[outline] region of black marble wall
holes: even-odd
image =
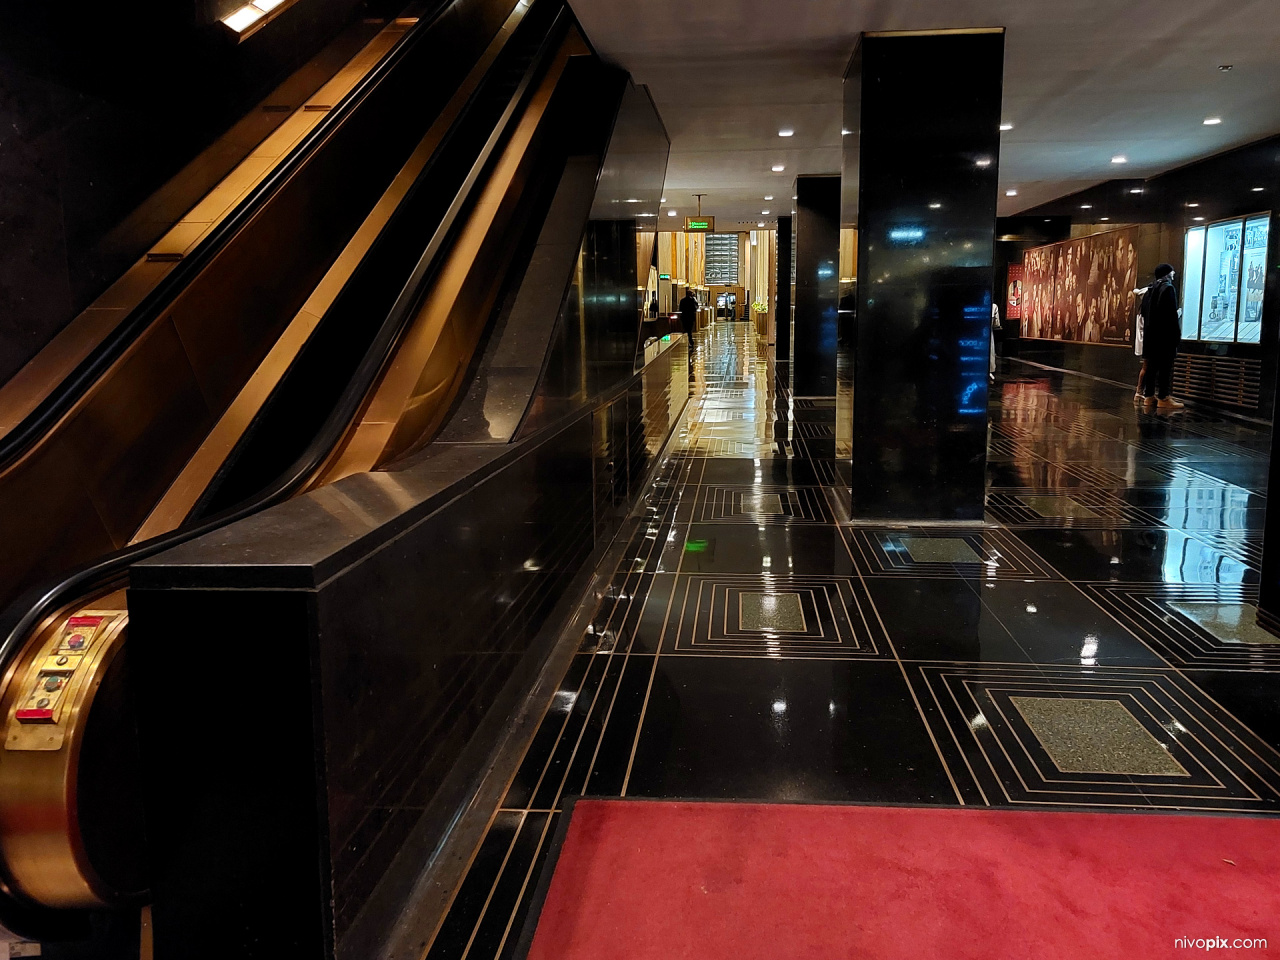
[[[791,364],[793,395],[800,397],[833,397],[836,393],[836,371],[838,328],[839,266],[839,235],[841,211],[841,178],[837,176],[800,176],[796,181],[794,228],[795,260],[795,297]]]
[[[259,102],[274,91],[272,107],[295,108],[325,82],[380,26],[360,23],[361,13],[388,14],[392,3],[368,5],[358,0],[305,0],[239,46],[216,20],[241,4],[233,0],[142,0],[124,7],[108,4],[0,3],[0,285],[0,383],[8,379],[290,113],[259,108]]]
[[[857,326],[854,365],[852,509],[854,516],[930,520],[981,520],[983,512],[987,411],[987,380],[1004,40],[1002,31],[964,33],[863,35],[845,78],[845,184],[843,221],[859,226]]]
[[[140,679],[140,719],[154,869],[156,957],[371,957],[502,734],[558,628],[552,613],[618,529],[688,399],[688,348],[679,336],[639,373],[571,420],[517,444],[436,444],[392,471],[352,476],[135,567],[132,573],[130,657]]]
[[[1244,412],[1269,419],[1273,415],[1280,358],[1280,236],[1280,137],[1271,137],[1144,180],[1113,180],[1026,211],[1018,219],[1061,218],[1071,225],[1088,225],[1097,231],[1132,223],[1160,231],[1158,242],[1139,248],[1139,273],[1145,284],[1157,263],[1168,261],[1182,278],[1183,273],[1185,229],[1202,223],[1271,211],[1270,248],[1263,307],[1260,344],[1224,344],[1183,340],[1181,352],[1261,360],[1262,376],[1258,409]],[[1012,355],[1125,382],[1135,382],[1140,361],[1127,349],[1026,339],[1009,345]]]
[[[780,363],[789,363],[791,356],[792,322],[792,287],[793,241],[792,218],[788,216],[779,216],[777,222],[775,340],[775,360]]]

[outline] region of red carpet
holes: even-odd
[[[1280,956],[1280,819],[939,809],[582,800],[575,806],[529,953],[530,960],[788,960],[792,958],[950,960],[1024,960],[1220,956]],[[1268,949],[1177,948],[1178,938],[1266,938]]]

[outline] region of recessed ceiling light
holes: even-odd
[[[1205,218],[1202,216],[1198,216],[1193,218],[1193,220],[1198,222],[1200,221],[1204,221]]]
[[[1222,124],[1222,117],[1208,117],[1204,119],[1203,124],[1209,126]]]
[[[762,221],[758,223],[758,227],[764,227],[766,226],[765,222]]]
[[[1195,208],[1199,206],[1199,202],[1189,202],[1185,205],[1190,208]]]
[[[851,131],[850,131],[846,129],[842,129],[842,136],[846,136],[851,135]]]
[[[1010,189],[1005,192],[1006,197],[1014,197],[1018,195],[1018,191],[1015,189]]]
[[[783,128],[778,131],[778,136],[784,138],[793,136],[795,132],[792,128]]]
[[[1260,187],[1256,187],[1252,188],[1252,192],[1263,192],[1266,188],[1258,186]]]
[[[1082,204],[1080,209],[1092,209],[1092,204]]]
[[[1111,158],[1111,163],[1116,164],[1123,164],[1128,162],[1127,156],[1121,155],[1116,155]]]
[[[771,201],[775,198],[771,195],[769,195],[764,197],[764,200],[769,201]]]
[[[776,173],[785,171],[785,165],[781,164],[776,164],[771,167],[772,171]]]
[[[761,211],[761,214],[767,216],[771,213],[766,209]]]
[[[1230,72],[1233,68],[1233,64],[1223,64],[1219,65],[1218,69],[1223,72]]]
[[[667,198],[664,197],[660,199],[661,204],[662,203],[666,203],[667,202]]]
[[[265,11],[251,3],[241,7],[221,20],[225,25],[236,32],[242,32],[265,15]]]
[[[671,217],[676,217],[677,215],[677,211],[675,210],[669,210],[668,212],[668,216]]]
[[[1100,217],[1100,221],[1107,221],[1111,218],[1107,217]]]
[[[792,199],[794,200],[798,200],[798,195],[793,195]]]
[[[1133,188],[1128,191],[1132,194],[1141,194],[1144,192],[1143,188]]]
[[[999,127],[999,131],[1009,131],[1015,128],[1013,123],[1002,123]]]
[[[977,159],[975,162],[978,167],[985,168],[991,165],[992,161],[990,158],[984,158]]]
[[[929,204],[929,208],[934,210],[939,209],[943,206],[940,202],[934,202]]]

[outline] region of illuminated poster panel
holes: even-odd
[[[1022,291],[1023,337],[1126,346],[1132,342],[1136,301],[1134,293],[1138,283],[1137,266],[1138,228],[1126,228],[1028,250],[1024,253]]]
[[[1183,339],[1221,342],[1259,343],[1261,334],[1261,318],[1265,289],[1270,213],[1188,228],[1185,239],[1184,274],[1179,285],[1183,293]]]

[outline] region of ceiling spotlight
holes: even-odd
[[[1266,189],[1264,187],[1258,186],[1259,187],[1254,187],[1251,192],[1262,192]]]
[[[1110,217],[1100,217],[1100,221],[1109,221]]]
[[[778,136],[784,138],[793,136],[795,132],[792,128],[783,128],[778,131]]]
[[[785,171],[785,165],[781,164],[776,164],[771,167],[772,172],[778,173]]]
[[[1190,208],[1195,208],[1199,206],[1199,202],[1189,202],[1185,205]]]
[[[1006,197],[1014,197],[1018,195],[1018,191],[1015,189],[1010,189],[1005,192]]]
[[[943,205],[939,202],[934,202],[929,204],[929,208],[935,210],[940,209]]]
[[[1080,209],[1092,209],[1092,204],[1082,204]]]
[[[1111,158],[1111,163],[1116,164],[1124,164],[1128,162],[1128,158],[1123,155],[1116,155]]]
[[[978,167],[985,168],[991,165],[992,161],[990,158],[984,158],[977,159],[975,162]]]
[[[672,210],[668,210],[668,214],[666,214],[670,217],[676,217],[677,215],[677,211],[673,209]]]
[[[764,197],[765,202],[766,201],[771,201],[775,198],[771,195],[769,195]]]
[[[764,227],[766,226],[765,222],[762,221],[758,223],[758,227]]]
[[[847,129],[842,129],[842,136],[846,136],[851,135],[851,131]]]
[[[1143,188],[1133,188],[1128,192],[1131,194],[1141,194],[1144,192]]]
[[[666,203],[667,202],[667,198],[664,197],[660,199],[661,204],[662,203]]]
[[[1222,123],[1222,117],[1209,117],[1203,120],[1203,125],[1210,126],[1218,125]]]
[[[761,214],[767,216],[770,214],[770,211],[767,209],[761,211]]]
[[[1006,132],[1014,129],[1014,123],[1002,123],[999,127],[999,131]]]
[[[1218,67],[1219,71],[1224,72],[1230,72],[1233,68],[1233,64],[1223,64]]]

